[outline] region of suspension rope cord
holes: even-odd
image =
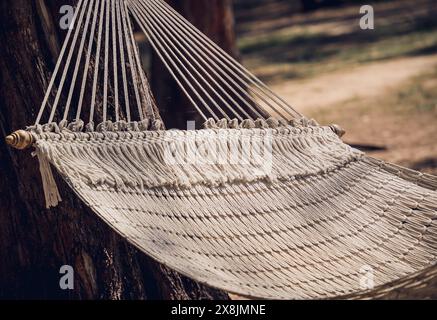
[[[251,95],[223,70],[217,66],[215,62],[209,58],[205,51],[200,48],[197,48],[190,39],[183,34],[178,28],[172,28],[174,35],[169,32],[169,34],[173,39],[177,38],[176,42],[183,48],[185,52],[189,51],[188,56],[194,60],[192,61],[201,68],[210,79],[223,93],[246,117],[251,118],[249,114],[235,100],[235,99],[230,96],[225,88],[229,89],[232,93],[254,113],[257,117],[264,118],[264,117],[260,112],[258,105]],[[167,15],[159,15],[154,4],[148,2],[153,13],[150,17],[151,19],[156,18],[163,22],[165,26],[164,30],[168,30],[172,27],[170,23],[172,22]],[[251,103],[242,97],[244,94],[251,102]],[[210,75],[210,71],[217,78],[215,79]],[[227,77],[226,81],[222,76]],[[223,86],[219,85],[219,80]],[[254,103],[258,108],[254,108]],[[208,69],[206,72],[205,68]]]
[[[73,33],[73,29],[72,25],[76,23],[77,16],[81,10],[82,6],[83,0],[79,0],[77,7],[73,16],[71,24],[67,33],[66,38],[61,49],[57,62],[48,87],[35,122],[35,125],[39,124],[41,120],[42,116],[47,104],[49,98],[52,92],[52,89],[54,84],[61,65],[63,60],[64,55],[68,46],[69,41],[72,33]]]
[[[108,99],[109,72],[109,54],[110,20],[110,0],[106,0],[106,8],[107,8],[106,12],[105,21],[105,36],[104,59],[104,72],[103,103],[103,122],[107,122]]]
[[[161,60],[187,97],[197,110],[204,120],[207,120],[208,118],[201,109],[188,92],[185,87],[178,78],[170,65],[171,64],[175,67],[175,62],[168,58],[170,57],[166,51],[161,51],[162,47],[157,43],[155,42],[155,38],[150,32],[146,26],[145,22],[143,21],[144,17],[140,17],[135,10],[131,10],[134,17],[145,34],[149,36],[150,43]],[[201,103],[203,101],[204,105],[208,110],[214,119],[218,120],[219,118],[209,107],[203,100],[200,96]],[[187,85],[193,90],[192,86],[187,80]],[[180,72],[176,65],[176,72]],[[186,80],[185,75],[181,74],[182,77]]]
[[[147,20],[152,24],[152,28],[157,35],[160,40],[162,40],[165,46],[170,49],[169,51],[173,53],[176,57],[177,61],[179,61],[181,66],[185,66],[179,59],[179,57],[185,62],[187,66],[191,68],[194,73],[199,77],[195,78],[189,71],[187,71],[195,80],[199,85],[202,89],[205,85],[215,95],[217,99],[221,100],[228,109],[236,115],[240,120],[244,120],[227,102],[212,86],[211,83],[204,79],[198,70],[191,63],[185,56],[190,56],[190,53],[188,52],[182,46],[182,50],[186,53],[184,56],[176,45],[177,41],[170,41],[166,34],[161,31],[166,29],[162,28],[162,24],[157,25],[152,18],[153,14],[151,15],[149,11],[144,10],[143,13],[147,16]],[[222,110],[215,101],[215,99],[208,94],[207,95],[213,104],[217,107]],[[196,63],[199,69],[205,72],[205,70],[200,64]],[[214,79],[206,72],[211,81],[214,82]],[[174,38],[170,33],[170,36],[174,39]],[[178,58],[176,54],[180,55]],[[202,83],[197,82],[200,80]]]
[[[216,90],[217,87],[230,101],[234,105],[242,112],[245,117],[252,118],[235,100],[218,82],[210,73],[212,72],[215,75],[219,77],[219,79],[223,80],[215,71],[213,68],[207,68],[207,64],[201,56],[196,56],[197,59],[194,59],[190,47],[181,45],[184,41],[179,42],[178,39],[181,40],[180,35],[168,32],[170,26],[168,24],[165,19],[156,19],[156,22],[160,25],[157,29],[167,33],[168,36],[174,40],[169,42],[170,44],[175,47],[179,45],[181,49],[185,54],[180,54],[184,60],[191,59],[193,63],[198,67],[193,67],[193,68],[196,73],[201,79],[225,105],[235,115],[241,120],[243,119]],[[150,7],[149,15],[148,16],[151,21],[154,21],[157,16],[154,8]],[[247,106],[260,117],[262,117],[253,106],[247,103]],[[201,70],[207,77],[210,81],[206,80],[197,70],[197,68]],[[228,86],[234,94],[239,95],[229,84]],[[210,83],[214,84],[215,88],[214,89]],[[165,38],[168,41],[168,37]],[[180,53],[176,47],[176,49]]]
[[[94,13],[91,30],[87,49],[87,53],[85,65],[82,82],[80,91],[80,95],[78,103],[78,108],[76,114],[76,121],[80,120],[81,113],[85,90],[88,74],[93,47],[95,35],[97,20],[99,11],[100,0],[97,0],[95,4]]]
[[[134,91],[136,101],[139,115],[139,116],[142,121],[144,116],[141,103],[141,99],[139,93],[137,85],[139,84],[138,79],[137,68],[132,47],[135,45],[132,41],[132,39],[130,36],[130,32],[127,24],[131,22],[127,21],[127,14],[125,8],[125,2],[123,2],[120,9],[122,17],[123,37],[126,40],[127,54],[130,68]]]
[[[95,108],[97,97],[98,78],[99,74],[100,66],[100,58],[101,48],[103,33],[103,25],[104,13],[106,9],[106,1],[102,0],[101,4],[99,22],[99,27],[97,41],[97,45],[95,63],[94,75],[92,89],[91,107],[90,108],[89,123],[93,123]]]
[[[125,54],[124,49],[123,35],[121,23],[121,17],[120,0],[116,0],[116,8],[117,26],[117,30],[118,38],[120,49],[121,69],[122,73],[122,78],[124,98],[124,101],[127,121],[130,122],[131,120],[130,108],[129,95],[127,77]]]
[[[117,44],[116,25],[115,14],[116,16],[115,9],[115,0],[114,0],[112,1],[111,2],[111,23],[112,31],[111,29],[112,38],[112,42],[113,64],[113,73],[114,97],[115,113],[115,117],[116,121],[119,121],[120,117],[119,97],[118,86],[118,73],[117,50]]]
[[[207,110],[212,114],[214,114],[210,106],[203,97],[202,94],[197,91],[188,79],[187,76],[189,77],[200,90],[207,99],[209,99],[219,112],[225,117],[230,120],[230,118],[210,95],[206,89],[200,84],[198,79],[190,72],[185,64],[181,62],[181,61],[174,51],[171,49],[166,41],[164,41],[161,35],[155,27],[149,20],[146,14],[142,10],[137,7],[138,10],[143,19],[141,20],[145,25],[146,30],[148,30],[149,35],[153,38],[157,45],[159,50],[162,50],[166,56],[170,59],[172,64],[177,71],[182,77],[193,91],[197,97],[202,103]],[[170,53],[170,56],[167,54]],[[171,55],[173,59],[170,57]]]
[[[58,87],[56,96],[53,104],[48,123],[52,123],[60,99],[63,87],[66,79],[68,68],[70,67],[72,58],[79,34],[81,24],[89,1],[85,0],[82,8],[80,13],[79,20],[76,26],[75,22],[75,31],[65,65],[65,69],[62,74],[60,83]]]
[[[92,0],[89,4],[88,12],[87,15],[83,29],[83,35],[80,42],[79,48],[76,59],[73,76],[70,87],[67,100],[65,107],[63,118],[63,120],[66,120],[68,116],[69,111],[71,102],[76,84],[76,81],[79,70],[80,62],[81,64],[82,55],[85,43],[86,37],[90,23],[91,15],[93,7],[93,3]]]
[[[178,24],[175,24],[175,28],[185,32],[185,34],[193,37],[198,40],[198,44],[202,45],[209,53],[216,53],[211,55],[216,61],[223,65],[226,65],[230,67],[247,81],[249,81],[259,93],[264,95],[276,102],[277,106],[281,108],[283,114],[294,117],[303,117],[300,113],[287,104],[283,99],[278,96],[255,76],[251,73],[217,45],[192,25],[169,5],[161,0],[129,0],[129,3],[137,2],[144,3],[152,3],[162,9],[161,14],[163,16],[171,17],[177,20]],[[275,111],[279,113],[276,109]]]
[[[140,116],[141,120],[143,120],[143,111],[141,103],[139,98],[139,94],[137,86],[138,82],[138,74],[141,80],[142,90],[142,95],[145,102],[147,115],[152,117],[154,119],[156,118],[155,111],[153,107],[153,100],[151,94],[150,87],[148,83],[147,79],[141,66],[140,54],[138,50],[134,36],[130,19],[128,19],[128,10],[126,1],[123,1],[122,11],[124,16],[125,28],[127,27],[126,33],[127,33],[126,39],[128,46],[130,50],[129,56],[130,62],[132,66],[132,76],[134,84],[134,89],[138,104],[138,109]]]

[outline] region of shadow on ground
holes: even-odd
[[[427,158],[422,160],[421,160],[410,165],[411,169],[418,170],[416,171],[433,172],[437,172],[437,158]]]

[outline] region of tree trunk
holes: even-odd
[[[228,298],[225,293],[198,284],[155,262],[137,250],[114,232],[75,196],[62,180],[56,177],[63,201],[58,208],[46,210],[37,161],[31,157],[31,151],[18,152],[7,147],[1,138],[0,147],[0,257],[0,298],[75,299],[171,299]],[[33,123],[50,76],[49,70],[53,69],[59,47],[59,40],[65,35],[58,29],[59,9],[67,1],[23,0],[2,0],[0,4],[0,129],[3,136]],[[59,283],[61,275],[59,271],[62,265],[71,265],[75,273],[74,290],[61,290]]]
[[[237,58],[239,54],[237,49],[234,28],[234,20],[232,0],[167,0],[167,2],[193,24],[233,57]],[[152,55],[151,72],[151,78],[152,90],[154,94],[161,111],[161,115],[169,128],[175,128],[186,129],[186,119],[195,120],[198,124],[203,122],[197,112],[160,61],[158,56]]]

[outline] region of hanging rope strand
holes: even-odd
[[[103,97],[103,122],[106,122],[107,118],[108,102],[108,97],[109,75],[109,49],[110,27],[110,4],[111,6],[110,0],[106,0],[106,9],[107,7],[105,18],[105,36],[104,59],[104,74]]]
[[[106,1],[102,0],[101,4],[99,22],[99,27],[97,41],[97,45],[95,61],[95,65],[93,82],[92,91],[92,95],[90,111],[90,121],[89,119],[90,124],[93,123],[97,96],[97,91],[98,81],[100,66],[100,58],[103,29],[103,24],[104,14],[106,6]]]
[[[39,124],[47,104],[49,98],[52,92],[53,87],[65,54],[71,36],[74,28],[70,25],[65,39],[62,47],[53,73],[48,87],[35,122],[35,125]],[[73,26],[76,22],[77,17],[82,8],[83,0],[79,0],[79,1],[72,19],[72,24]]]
[[[147,25],[144,20],[144,17],[140,17],[135,10],[131,10],[134,17],[145,34],[149,36],[151,46],[152,46],[159,57],[168,70],[180,87],[187,97],[195,107],[204,120],[207,120],[208,118],[197,104],[190,95],[185,87],[174,73],[178,72],[182,77],[188,86],[194,91],[192,86],[187,80],[185,76],[180,70],[175,63],[169,56],[167,52],[162,50],[162,46],[155,40],[155,36],[151,34],[149,29]],[[219,118],[209,107],[202,98],[203,97],[198,97],[204,106],[210,113],[214,119],[218,120]],[[175,71],[172,70],[175,68]],[[172,66],[171,68],[170,63]]]
[[[120,0],[116,0],[116,5],[117,27],[117,32],[119,39],[118,39],[120,47],[120,54],[121,64],[122,78],[124,98],[125,108],[127,121],[129,122],[131,121],[130,106],[128,86],[126,71],[125,48],[124,49],[123,35],[121,23],[121,17]]]
[[[77,25],[75,22],[75,31],[70,49],[68,54],[65,66],[60,82],[58,86],[57,93],[52,108],[49,118],[48,123],[52,123],[62,92],[63,88],[69,68],[71,64],[71,60],[74,52],[81,27],[83,18],[85,13],[88,6],[88,0],[85,0],[82,8],[81,9],[80,15]]]
[[[205,79],[186,57],[191,55],[183,48],[181,48],[185,53],[185,55],[181,53],[181,52],[177,46],[177,41],[170,41],[166,34],[162,31],[166,29],[163,28],[161,23],[157,24],[153,18],[153,14],[148,11],[143,11],[147,17],[148,21],[153,25],[154,30],[157,34],[162,39],[164,44],[173,54],[180,63],[183,66],[187,65],[194,73],[198,78],[194,77],[191,72],[187,71],[194,78],[197,83],[199,83],[199,87],[203,88],[205,86],[214,94],[217,99],[222,101],[227,108],[237,116],[241,120],[243,119],[226,101],[212,86],[210,82]],[[222,114],[227,115],[219,106],[214,99],[206,90],[202,90],[207,93],[208,98],[212,101],[213,105],[217,107],[221,112]],[[208,73],[204,73],[209,77],[210,81],[214,83],[214,80]],[[199,69],[205,71],[200,64],[196,63]],[[184,65],[180,60],[181,58],[185,63]],[[146,10],[149,8],[143,8]],[[170,33],[170,36],[174,39]]]
[[[194,69],[197,74],[202,77],[197,69],[201,70],[206,75],[209,80],[205,80],[207,85],[224,104],[232,112],[240,119],[242,118],[226,101],[222,96],[222,94],[235,106],[241,111],[245,117],[250,118],[251,117],[227,91],[224,86],[221,86],[218,82],[210,73],[214,74],[219,79],[223,80],[217,72],[207,64],[203,58],[194,52],[195,57],[193,57],[192,52],[188,46],[184,46],[187,42],[182,41],[178,33],[173,34],[169,32],[170,28],[169,24],[167,23],[165,19],[158,19],[160,16],[156,14],[156,12],[152,6],[150,9],[149,19],[153,21],[154,19],[159,25],[159,30],[162,30],[167,33],[169,37],[173,39],[173,41],[169,41],[170,44],[179,45],[181,49],[185,54],[181,54],[181,57],[185,60],[189,58],[196,66]],[[262,117],[257,111],[257,110],[247,103],[248,107],[259,116]],[[229,85],[227,85],[228,89],[235,94],[239,96],[239,94]],[[221,95],[216,91],[217,89],[221,91]],[[210,83],[210,82],[216,86],[214,88]]]
[[[137,69],[135,62],[134,52],[132,48],[134,44],[132,43],[132,39],[130,30],[127,25],[127,24],[131,23],[127,19],[127,13],[124,0],[121,6],[122,20],[123,32],[123,36],[126,42],[127,53],[129,64],[130,71],[133,84],[134,92],[135,97],[139,116],[142,121],[144,117],[141,102],[141,100],[138,88],[139,83]]]
[[[87,48],[87,52],[85,66],[81,85],[79,101],[78,102],[78,106],[75,119],[79,122],[81,115],[82,107],[84,96],[88,75],[88,71],[90,66],[90,62],[95,38],[97,19],[99,15],[100,0],[97,0],[95,3],[94,13],[93,18],[91,30],[88,44]]]
[[[223,116],[230,120],[229,116],[228,116],[218,104],[211,96],[208,91],[203,87],[209,84],[201,77],[199,79],[194,76],[192,72],[197,73],[196,72],[192,65],[185,59],[186,64],[184,64],[178,56],[179,51],[175,51],[171,49],[167,41],[163,37],[163,36],[149,18],[145,12],[140,7],[136,7],[141,15],[143,16],[143,20],[145,24],[145,27],[149,30],[149,34],[154,38],[159,47],[165,54],[169,53],[173,58],[169,57],[175,66],[182,77],[183,81],[187,81],[186,82],[192,90],[195,95],[200,99],[205,108],[213,114],[212,107],[202,96],[206,96],[206,97],[212,104],[221,114]],[[191,79],[200,91],[196,90],[189,79],[187,78]],[[188,70],[188,66],[192,71]],[[203,81],[203,85],[199,81]]]
[[[117,44],[116,23],[115,0],[111,0],[111,26],[112,42],[113,64],[113,84],[115,111],[115,117],[116,121],[119,121],[120,117],[119,95],[118,86],[118,72],[117,49]]]
[[[77,54],[75,66],[73,75],[69,91],[67,100],[64,111],[63,120],[67,119],[70,107],[71,102],[76,85],[76,81],[81,61],[87,34],[90,23],[91,16],[93,9],[94,0],[91,0],[89,4],[87,16],[84,25],[78,52]]]
[[[241,76],[251,83],[262,95],[267,96],[276,102],[278,107],[281,107],[284,113],[293,117],[297,116],[302,117],[302,115],[290,106],[281,98],[275,94],[264,84],[249,71],[238,63],[238,62],[225,52],[216,44],[208,38],[166,3],[159,0],[128,0],[129,3],[144,2],[151,2],[163,9],[163,15],[172,16],[180,22],[178,29],[189,33],[200,41],[200,42],[209,52],[213,53],[212,57],[222,64],[225,63]]]
[[[151,96],[150,88],[147,80],[144,74],[141,64],[140,55],[135,41],[131,23],[130,19],[128,17],[128,10],[126,1],[123,1],[122,11],[123,13],[124,21],[127,34],[126,39],[127,44],[130,51],[129,57],[131,66],[132,73],[132,77],[134,82],[134,88],[138,106],[138,111],[140,115],[140,119],[143,120],[144,116],[141,101],[139,94],[139,91],[137,87],[139,83],[138,80],[138,75],[141,81],[142,92],[145,102],[147,116],[151,116],[154,120],[156,118],[155,111],[153,107],[153,100]]]

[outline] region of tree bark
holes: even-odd
[[[1,138],[0,147],[0,257],[0,298],[79,299],[228,299],[225,293],[196,283],[157,263],[137,250],[114,232],[77,198],[60,178],[56,178],[63,200],[59,207],[49,210],[45,209],[43,195],[37,161],[32,159],[30,151],[18,152],[7,147]],[[55,62],[61,38],[65,35],[58,28],[59,7],[67,1],[23,0],[1,0],[0,5],[0,129],[3,136],[33,123]],[[59,271],[62,265],[71,265],[75,273],[74,290],[61,290],[59,283],[61,275]]]
[[[168,3],[223,49],[233,57],[238,58],[239,54],[236,44],[234,25],[234,20],[232,0],[167,0]],[[159,59],[160,58],[152,54],[151,71],[151,80],[152,90],[154,94],[161,111],[161,115],[169,128],[175,128],[186,129],[186,120],[195,120],[198,125],[203,122],[195,109],[178,86]]]

